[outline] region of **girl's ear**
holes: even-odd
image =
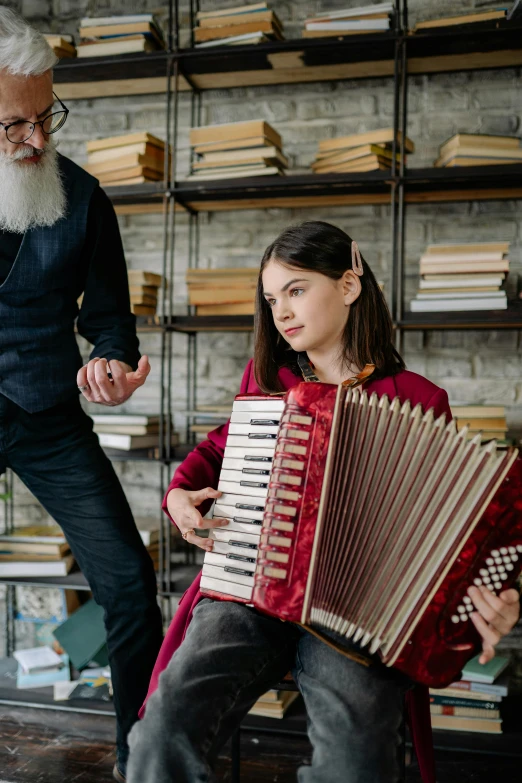
[[[342,291],[345,305],[350,305],[360,296],[362,289],[360,277],[351,270],[346,270],[341,279]]]

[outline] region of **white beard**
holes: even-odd
[[[23,158],[35,155],[38,151],[28,145],[23,145],[12,155],[0,152],[0,229],[22,234],[33,228],[53,225],[66,213],[66,196],[58,164],[56,146],[51,138],[45,148],[40,161],[34,164],[25,164],[18,161]]]

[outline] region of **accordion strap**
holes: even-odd
[[[370,658],[356,652],[348,650],[324,634],[309,626],[298,623],[298,625],[327,645],[344,656],[353,660],[367,667],[369,667],[373,662]]]

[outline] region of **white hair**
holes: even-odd
[[[31,26],[17,13],[7,8],[0,8],[0,70],[5,69],[9,74],[25,76],[37,76],[42,74],[54,67],[59,60],[43,35]]]

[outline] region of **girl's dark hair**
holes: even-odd
[[[271,310],[263,295],[262,273],[269,261],[273,260],[295,268],[317,272],[338,281],[351,266],[351,238],[339,228],[323,221],[309,221],[285,229],[265,251],[261,263],[256,295],[254,373],[259,386],[266,394],[283,390],[277,376],[280,368],[287,367],[299,374],[296,354],[276,329]],[[374,379],[396,374],[405,369],[405,363],[392,344],[393,329],[392,320],[384,297],[369,266],[363,259],[364,274],[360,278],[362,289],[361,294],[351,306],[343,338],[344,353],[343,360],[362,368],[368,363],[376,364]]]

